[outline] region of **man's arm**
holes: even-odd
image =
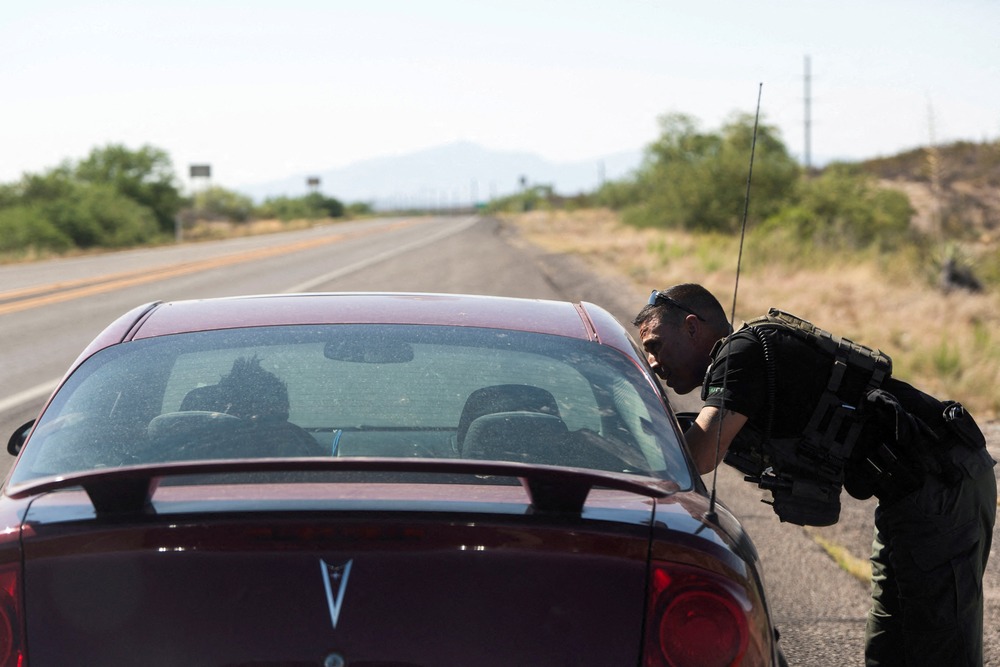
[[[705,406],[700,411],[695,421],[685,432],[685,438],[699,473],[705,474],[713,470],[724,457],[730,444],[747,420],[746,416],[729,410],[721,411],[718,407]],[[718,433],[721,420],[721,439]]]

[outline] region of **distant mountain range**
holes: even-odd
[[[344,167],[294,176],[282,180],[239,187],[239,191],[259,201],[276,196],[300,196],[310,190],[308,179],[319,178],[318,191],[347,203],[367,202],[378,208],[391,208],[465,205],[515,193],[524,186],[549,185],[560,195],[573,195],[594,190],[605,180],[621,179],[640,165],[643,153],[639,149],[572,163],[553,163],[531,153],[496,151],[463,141],[401,155],[365,160]]]

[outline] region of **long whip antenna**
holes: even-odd
[[[730,323],[735,322],[735,316],[742,259],[748,215],[753,167],[759,120],[762,89],[762,82],[758,88],[758,94],[752,138],[750,156],[743,211],[737,264],[730,318]],[[712,487],[707,518],[713,522],[717,520],[716,509],[716,496],[718,469],[721,447],[722,428],[726,410],[723,406],[720,410],[716,438],[715,465],[713,469]],[[729,365],[730,355],[727,354],[725,359],[722,394],[725,398],[729,372]]]

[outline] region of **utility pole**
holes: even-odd
[[[804,122],[804,164],[807,174],[811,171],[812,166],[811,161],[811,94],[810,90],[811,86],[810,60],[809,56],[805,56],[804,63],[804,103],[805,107]]]

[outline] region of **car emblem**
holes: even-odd
[[[330,565],[320,558],[323,579],[331,617],[332,627],[336,629],[341,608],[353,560],[340,565]]]

